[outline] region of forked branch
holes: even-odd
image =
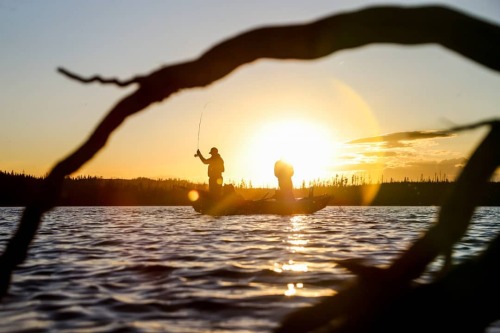
[[[84,143],[68,156],[56,164],[44,181],[41,193],[25,208],[17,229],[0,258],[0,294],[4,294],[8,289],[12,272],[16,266],[25,260],[29,246],[37,231],[42,215],[54,206],[59,196],[64,177],[73,173],[94,156],[106,143],[110,135],[127,117],[145,109],[149,105],[164,100],[174,93],[183,89],[206,86],[224,77],[242,65],[264,58],[309,60],[320,58],[341,50],[359,47],[374,43],[391,43],[409,45],[436,43],[492,70],[500,71],[500,29],[496,26],[448,8],[431,6],[406,8],[389,6],[369,8],[355,12],[333,15],[312,23],[256,29],[231,38],[213,47],[196,60],[161,68],[151,74],[124,81],[96,76],[87,79],[63,69],[59,72],[82,83],[98,82],[123,86],[137,83],[139,88],[116,104]]]

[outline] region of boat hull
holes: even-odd
[[[271,199],[259,200],[244,200],[238,197],[225,197],[219,200],[213,200],[206,194],[200,196],[198,200],[193,203],[193,207],[195,211],[202,214],[218,216],[223,215],[246,215],[263,214],[286,215],[293,215],[312,214],[326,207],[331,198],[329,195],[313,196],[288,201]]]

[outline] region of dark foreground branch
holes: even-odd
[[[427,284],[414,286],[413,280],[421,275],[429,263],[439,255],[449,250],[463,235],[468,227],[482,191],[484,191],[491,176],[500,164],[500,121],[485,122],[492,129],[473,154],[456,182],[453,190],[441,208],[437,223],[386,269],[366,266],[356,261],[347,261],[339,263],[357,275],[357,279],[334,296],[328,298],[314,306],[296,311],[287,316],[275,333],[296,333],[317,332],[328,333],[411,332],[482,332],[493,322],[500,318],[500,309],[494,305],[500,294],[500,266],[497,261],[500,256],[500,235],[495,239],[483,254],[456,267]],[[477,127],[476,123],[461,129]]]
[[[448,8],[431,6],[412,8],[388,7],[376,7],[354,12],[331,16],[309,24],[256,29],[227,40],[210,49],[197,60],[161,68],[147,76],[125,81],[95,77],[86,79],[65,70],[59,70],[64,74],[83,83],[98,82],[125,86],[132,83],[139,83],[138,89],[117,103],[85,142],[71,154],[55,165],[44,182],[43,190],[24,211],[17,229],[0,258],[0,294],[4,294],[8,289],[12,272],[16,266],[25,260],[29,246],[37,231],[42,215],[53,207],[59,195],[64,177],[73,173],[94,156],[106,143],[110,135],[127,117],[140,111],[152,104],[163,100],[179,90],[196,87],[204,87],[227,75],[242,65],[264,58],[309,60],[324,57],[337,51],[375,43],[392,43],[410,45],[433,43],[438,44],[488,68],[500,71],[500,28]]]

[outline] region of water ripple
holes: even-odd
[[[253,333],[271,331],[283,316],[297,307],[309,305],[333,293],[352,276],[336,264],[337,260],[361,258],[377,265],[386,265],[399,256],[435,219],[437,208],[430,207],[329,207],[311,216],[241,216],[211,217],[198,215],[189,207],[59,207],[46,214],[38,234],[32,245],[28,259],[15,272],[9,293],[0,306],[0,332],[167,332],[198,333],[207,331]],[[499,208],[483,207],[476,212],[473,225],[455,251],[456,259],[460,261],[473,256],[498,233]],[[13,232],[22,208],[0,208],[0,245],[2,249]]]

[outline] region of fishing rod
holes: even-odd
[[[203,112],[205,108],[208,103],[207,103],[202,111],[200,115],[200,117],[198,129],[197,146],[197,151],[199,150],[199,144],[200,136],[201,124],[202,120]],[[198,157],[198,153],[194,154],[194,157]]]

